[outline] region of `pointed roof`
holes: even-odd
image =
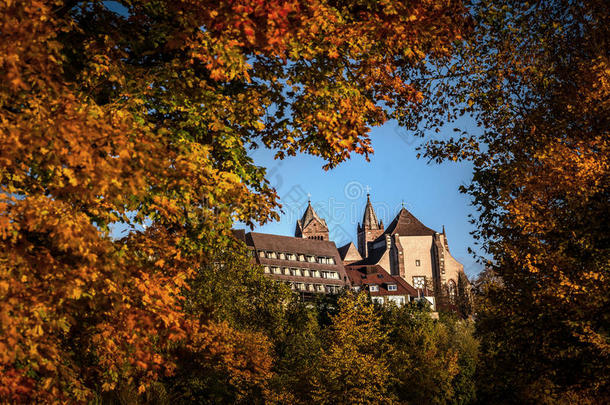
[[[389,234],[391,235],[398,234],[401,236],[427,236],[436,235],[435,231],[427,227],[422,223],[411,213],[403,207],[385,231],[377,240],[385,239],[385,234]]]
[[[361,256],[353,242],[351,242],[339,248],[338,249],[340,256],[343,262],[353,262],[357,261],[362,260]]]
[[[375,230],[376,229],[382,229],[382,223],[378,221],[377,217],[370,200],[370,194],[367,193],[367,201],[363,217],[362,228],[367,229]]]
[[[311,222],[315,220],[327,227],[327,225],[324,219],[320,218],[313,208],[310,201],[309,201],[306,209],[301,219],[296,221],[302,230],[303,229],[308,226]]]

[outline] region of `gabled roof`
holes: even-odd
[[[386,246],[375,249],[370,249],[367,257],[360,260],[350,264],[355,265],[375,265],[379,263],[386,251]],[[380,238],[385,236],[381,235]]]
[[[379,241],[385,239],[385,234],[389,234],[391,235],[398,234],[401,236],[430,236],[435,235],[435,231],[427,227],[422,223],[411,213],[403,207],[385,231],[376,241]]]
[[[362,260],[362,258],[355,245],[351,242],[339,248],[338,249],[339,253],[343,262],[345,263],[349,263],[357,261]]]
[[[379,285],[379,292],[369,292],[373,296],[396,295],[409,295],[413,297],[417,297],[418,293],[412,286],[400,277],[391,275],[379,265],[358,265],[353,264],[345,266],[345,270],[353,286],[360,286]],[[388,285],[397,285],[397,291],[390,291],[387,289]]]
[[[367,201],[364,212],[362,224],[361,228],[372,230],[383,229],[383,222],[378,221],[377,217],[370,200],[370,194],[367,194]]]
[[[327,228],[327,225],[324,219],[320,218],[313,208],[310,202],[308,202],[308,205],[301,219],[296,221],[301,230],[308,226],[311,222],[315,220],[322,224],[323,226]]]

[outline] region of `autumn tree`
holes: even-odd
[[[471,159],[475,167],[472,183],[462,190],[471,195],[480,214],[473,219],[478,228],[475,233],[490,261],[488,265],[495,281],[485,283],[477,300],[477,330],[482,339],[481,395],[486,403],[602,403],[610,401],[610,316],[607,309],[610,303],[610,257],[608,201],[610,180],[610,73],[608,55],[610,32],[610,7],[608,1],[500,1],[476,0],[469,4],[476,23],[474,30],[457,49],[458,53],[434,66],[419,85],[425,96],[418,115],[407,115],[403,123],[417,127],[422,135],[458,118],[478,124],[476,131],[461,127],[455,137],[437,138],[427,142],[423,154],[434,161]]]
[[[325,347],[314,379],[312,398],[314,404],[363,404],[386,403],[391,402],[392,396],[390,390],[390,375],[387,356],[389,347],[386,334],[382,329],[379,316],[366,294],[362,293],[356,296],[346,295],[339,300],[337,314],[332,316],[332,325],[325,340]]]
[[[423,62],[446,55],[468,25],[467,12],[460,2],[269,1],[247,0],[212,2],[201,0],[146,1],[2,0],[0,8],[0,396],[12,402],[87,401],[94,391],[109,391],[124,383],[143,393],[158,378],[175,374],[177,345],[201,356],[193,361],[247,387],[257,386],[263,393],[270,366],[263,337],[252,335],[253,342],[261,342],[261,353],[236,349],[239,342],[248,341],[248,336],[213,316],[207,319],[186,309],[186,292],[201,267],[213,264],[213,251],[230,246],[232,221],[237,220],[250,224],[276,218],[277,198],[261,169],[248,156],[249,147],[275,147],[279,157],[305,152],[324,158],[331,168],[354,153],[371,154],[369,128],[383,124],[397,108],[407,109],[422,100],[422,93],[409,81]],[[122,239],[112,238],[111,230],[118,226],[128,231]],[[220,358],[237,362],[218,370]]]

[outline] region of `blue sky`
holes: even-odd
[[[370,191],[372,202],[378,216],[387,226],[401,208],[401,203],[427,226],[440,232],[444,224],[446,230],[451,254],[462,263],[468,276],[475,276],[482,268],[467,251],[468,246],[474,249],[474,241],[470,234],[474,227],[468,221],[468,214],[475,213],[468,196],[459,193],[458,186],[469,183],[472,176],[472,165],[467,162],[427,163],[426,159],[416,159],[416,147],[421,140],[415,138],[393,122],[388,122],[383,126],[372,130],[371,137],[375,153],[368,162],[361,156],[355,155],[348,161],[329,171],[323,171],[323,159],[305,155],[299,155],[281,160],[273,160],[273,150],[258,149],[250,153],[255,163],[268,169],[267,177],[278,192],[283,211],[280,221],[258,226],[254,230],[260,232],[285,235],[294,235],[296,221],[302,214],[307,204],[308,194],[315,209],[327,222],[332,240],[339,246],[351,241],[356,242],[357,222],[361,221],[366,201],[366,191]]]

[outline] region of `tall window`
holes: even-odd
[[[448,285],[448,290],[449,296],[452,301],[454,301],[456,298],[457,293],[456,284],[453,280],[449,280]]]
[[[419,259],[418,259],[416,261],[415,259],[415,264],[418,268],[421,264],[421,263]]]

